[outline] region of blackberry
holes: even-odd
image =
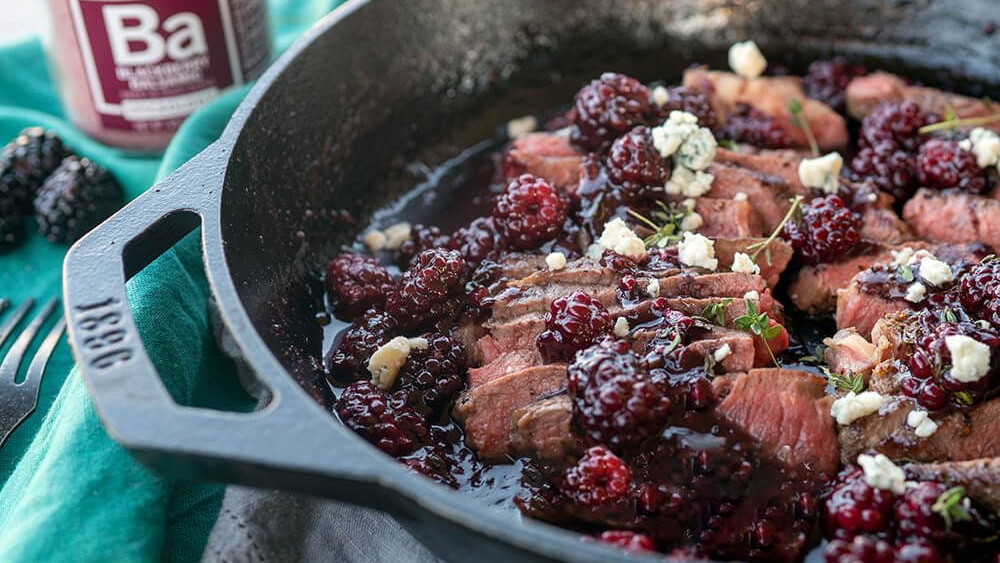
[[[348,319],[355,318],[371,308],[383,309],[386,295],[394,284],[388,272],[375,258],[345,252],[331,260],[327,267],[326,280],[327,290],[335,305],[337,313]]]
[[[850,64],[838,58],[833,60],[818,60],[811,63],[802,81],[803,90],[808,97],[822,101],[839,113],[844,113],[846,109],[845,102],[845,94],[847,86],[853,78],[867,74],[865,67],[855,64]]]
[[[671,402],[661,389],[651,382],[646,373],[642,371],[640,360],[630,351],[627,341],[608,341],[579,352],[568,370],[569,393],[573,403],[573,419],[591,442],[608,444],[612,449],[619,450],[638,445],[642,440],[659,432],[670,413]]]
[[[771,149],[787,148],[791,146],[791,140],[775,119],[748,104],[739,102],[733,112],[728,116],[722,128],[721,138],[736,142],[745,143],[762,148]]]
[[[530,250],[538,247],[542,244],[559,236],[563,231],[563,225],[567,216],[567,204],[547,181],[530,174],[524,174],[511,180],[504,191],[495,198],[492,214],[499,233],[507,246],[514,250]]]
[[[837,195],[829,195],[802,205],[801,220],[788,221],[783,228],[781,237],[789,241],[798,255],[804,263],[814,264],[837,261],[855,246],[860,238],[860,217],[848,208]]]
[[[626,134],[620,137],[612,144],[605,162],[607,176],[614,183],[630,187],[634,191],[646,186],[663,186],[669,177],[670,167],[654,146],[649,128],[645,126],[637,126]]]
[[[46,179],[60,164],[67,152],[60,139],[54,132],[46,131],[39,127],[25,128],[18,136],[5,147],[0,155],[0,197],[12,198],[15,204],[24,212],[30,211],[31,205],[36,193]]]
[[[990,322],[994,328],[1000,330],[1000,259],[994,258],[983,262],[973,267],[969,273],[961,278],[959,293],[960,300],[966,311],[980,319]]]
[[[895,497],[891,491],[875,488],[868,484],[861,469],[856,466],[850,466],[841,472],[832,485],[831,490],[824,501],[825,521],[827,532],[837,538],[849,540],[858,534],[864,533],[889,537],[891,533],[891,519],[893,514]]]
[[[570,467],[565,471],[560,488],[562,492],[576,503],[585,506],[598,506],[614,502],[623,498],[629,493],[632,479],[630,472],[624,461],[616,456],[603,446],[594,446],[588,450],[576,465]]]
[[[442,449],[436,446],[425,446],[410,454],[403,457],[399,460],[412,470],[451,488],[457,489],[459,484],[454,474],[454,464]]]
[[[859,146],[864,147],[872,147],[883,141],[889,141],[905,151],[915,151],[924,140],[917,130],[929,123],[933,118],[925,114],[915,102],[907,100],[899,103],[889,102],[881,104],[863,119],[859,135]]]
[[[612,73],[603,73],[600,78],[583,87],[576,95],[572,119],[574,123],[570,138],[574,144],[591,151],[605,148],[615,139],[636,125],[648,124],[655,115],[655,107],[651,102],[648,88],[635,79],[624,75]]]
[[[958,188],[974,194],[984,193],[987,189],[987,178],[984,170],[978,166],[975,154],[960,147],[958,141],[934,138],[921,145],[916,161],[917,177],[922,186],[939,189]]]
[[[935,543],[941,542],[946,533],[946,526],[943,518],[931,508],[939,498],[948,488],[944,484],[926,481],[909,488],[897,499],[895,510],[895,520],[897,528],[897,536],[902,539],[916,537],[929,539]]]
[[[668,99],[667,103],[660,107],[658,117],[664,121],[669,115],[671,111],[682,111],[690,113],[697,117],[699,126],[705,127],[711,130],[715,130],[717,126],[716,115],[705,95],[683,87],[672,87],[667,89]]]
[[[385,392],[378,388],[369,379],[353,383],[344,390],[335,405],[335,412],[346,426],[389,455],[398,456],[409,454],[428,441],[429,431],[422,417],[408,407],[392,400]]]
[[[398,375],[398,388],[393,395],[419,413],[428,416],[438,413],[464,386],[463,376],[465,365],[464,352],[460,345],[447,335],[435,333],[426,333],[421,336],[429,341],[426,349],[412,349]]]
[[[25,238],[25,228],[20,208],[15,202],[13,198],[7,197],[0,195],[0,252],[8,250],[20,243]]]
[[[900,381],[903,393],[914,398],[924,407],[931,410],[940,409],[947,405],[949,398],[955,397],[957,404],[976,402],[995,382],[998,369],[997,352],[1000,348],[1000,334],[991,329],[984,328],[972,322],[946,322],[933,327],[928,333],[917,339],[911,353],[905,358],[910,372],[902,374]],[[946,343],[947,336],[964,335],[988,346],[991,351],[990,370],[983,378],[969,382],[962,382],[953,378],[951,372],[952,357]],[[963,395],[955,396],[960,391]]]
[[[610,315],[602,303],[582,292],[576,291],[569,295],[555,299],[550,305],[550,309],[545,318],[545,329],[536,337],[536,344],[544,359],[548,362],[569,361],[577,351],[588,347],[601,337],[611,332],[612,324]]]
[[[371,355],[381,346],[397,334],[398,324],[394,318],[384,312],[372,309],[366,312],[360,319],[356,320],[344,334],[338,346],[330,356],[327,363],[330,374],[341,380],[350,380],[360,376],[367,376],[367,362]]]
[[[468,273],[467,262],[457,251],[440,249],[429,249],[416,256],[409,268],[402,276],[393,290],[389,292],[386,298],[386,312],[393,316],[402,328],[415,329],[428,326],[438,321],[447,320],[457,314],[460,303],[455,299],[461,296]]]
[[[499,237],[494,219],[490,216],[485,217],[478,217],[467,226],[460,229],[451,235],[447,244],[448,248],[459,251],[470,265],[477,265],[487,258],[496,255],[502,248],[502,242]]]
[[[123,191],[112,175],[104,168],[95,164],[88,159],[69,155],[52,173],[39,190],[35,198],[34,203],[39,232],[51,242],[60,243],[72,243],[109,217],[120,208],[123,202]]]
[[[892,544],[885,540],[863,535],[857,535],[852,540],[836,539],[829,542],[823,550],[824,559],[825,563],[897,563],[896,550]]]
[[[863,182],[871,182],[883,191],[891,194],[900,200],[908,198],[916,188],[917,171],[915,157],[890,140],[880,140],[871,145],[861,148],[850,162],[851,177],[856,181]]]
[[[398,250],[399,263],[405,267],[409,265],[416,256],[422,252],[430,249],[444,247],[448,244],[449,238],[443,234],[438,227],[419,224],[414,224],[411,228],[411,234],[410,238],[402,243]]]
[[[644,534],[626,530],[609,530],[602,533],[597,537],[600,541],[618,546],[619,547],[631,551],[643,552],[654,551],[655,547],[651,538]]]

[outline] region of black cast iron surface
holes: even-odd
[[[321,300],[314,275],[327,257],[354,238],[372,213],[414,186],[405,164],[418,157],[431,163],[485,138],[501,122],[567,101],[582,81],[608,69],[631,73],[644,80],[677,78],[680,68],[695,61],[723,67],[725,47],[737,40],[753,37],[770,57],[795,67],[816,56],[840,53],[889,70],[905,66],[909,75],[972,94],[997,96],[1000,83],[1000,34],[982,35],[981,25],[997,15],[994,0],[852,1],[594,0],[353,0],[327,17],[279,59],[250,92],[217,142],[74,246],[66,258],[64,281],[70,340],[98,412],[111,435],[147,465],[170,475],[299,491],[388,510],[419,539],[446,559],[604,561],[637,559],[556,528],[500,512],[411,473],[339,425],[314,399],[322,331],[311,319]],[[263,408],[249,415],[177,406],[158,378],[138,336],[126,299],[125,281],[199,225],[206,269],[221,318],[240,358],[267,391]]]

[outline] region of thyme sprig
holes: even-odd
[[[758,312],[756,304],[752,299],[745,299],[746,309],[746,313],[743,315],[734,319],[734,326],[738,329],[760,336],[770,356],[776,367],[780,366],[770,346],[769,341],[780,335],[782,329],[781,326],[776,324],[772,326],[770,323],[771,319],[767,314]]]
[[[946,524],[946,528],[950,530],[954,522],[966,521],[970,521],[972,517],[970,512],[965,489],[963,486],[956,486],[947,490],[940,495],[932,506],[932,510],[943,518]]]
[[[724,298],[721,301],[707,305],[702,311],[701,316],[719,326],[725,326],[725,307],[731,304],[735,300],[732,298]]]
[[[682,232],[681,225],[683,221],[692,211],[683,206],[671,205],[661,201],[656,202],[659,209],[655,209],[650,212],[651,217],[647,217],[629,208],[627,213],[654,232],[643,239],[645,246],[649,248],[656,246],[661,248],[680,241]]]
[[[788,211],[779,224],[777,225],[768,238],[763,241],[749,245],[746,249],[750,253],[750,258],[755,261],[761,252],[766,250],[765,256],[768,265],[771,265],[771,258],[769,246],[780,234],[785,225],[794,215],[799,210],[804,199],[803,196],[797,196],[791,200],[791,205]]]
[[[820,156],[818,144],[811,130],[811,127],[807,117],[805,115],[801,103],[798,99],[792,98],[787,102],[787,109],[791,117],[792,123],[797,127],[801,129],[805,135],[811,151],[814,157]]]
[[[959,118],[954,114],[947,118],[939,122],[924,126],[918,129],[918,133],[923,134],[954,129],[961,127],[973,126],[971,127],[988,125],[993,123],[1000,122],[1000,112],[993,115],[969,118]]]
[[[849,392],[860,393],[865,390],[866,384],[863,374],[849,371],[845,374],[841,374],[831,371],[829,368],[823,367],[822,370],[827,377],[828,383],[835,389],[841,390]]]

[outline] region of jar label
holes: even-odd
[[[185,117],[230,86],[240,84],[255,77],[266,63],[269,49],[264,3],[244,0],[164,0],[150,1],[68,0],[91,95],[104,127],[145,132],[175,131]]]

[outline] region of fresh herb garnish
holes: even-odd
[[[948,307],[943,309],[942,315],[943,319],[947,322],[957,322],[957,317],[952,309]]]
[[[799,362],[819,367],[825,365],[825,347],[821,344],[817,344],[814,348],[812,354],[801,356],[798,360]]]
[[[963,486],[955,486],[942,493],[931,507],[934,512],[938,514],[944,519],[947,529],[950,530],[954,522],[969,521],[972,519],[970,512],[965,489]]]
[[[861,393],[866,388],[866,383],[863,374],[859,373],[849,372],[845,374],[836,373],[824,367],[822,370],[827,377],[829,383],[834,389],[843,390],[848,392]]]
[[[918,133],[923,134],[969,126],[982,126],[1000,122],[1000,114],[994,114],[994,115],[962,119],[955,117],[951,119],[946,119],[936,123],[924,126],[918,129]]]
[[[803,200],[803,196],[797,196],[791,200],[791,205],[785,216],[772,232],[768,238],[763,241],[749,245],[746,249],[750,253],[750,257],[754,262],[763,250],[764,251],[767,265],[771,265],[771,256],[769,246],[775,239],[777,239],[783,228],[787,223],[800,208]]]
[[[654,232],[643,239],[647,248],[656,246],[661,248],[681,241],[681,225],[684,220],[692,211],[683,205],[669,205],[661,201],[655,202],[660,209],[655,209],[650,212],[651,217],[646,217],[632,209],[628,210],[629,215],[636,219]]]
[[[732,140],[726,139],[717,140],[717,145],[726,149],[731,150],[736,150],[738,147],[736,142]]]
[[[818,144],[811,130],[810,124],[804,113],[802,106],[798,99],[792,98],[787,102],[787,109],[791,116],[792,123],[803,131],[806,137],[812,153],[814,157],[820,156]]]
[[[746,313],[743,315],[734,319],[734,326],[738,329],[760,336],[770,356],[776,367],[780,367],[778,362],[768,342],[781,334],[782,327],[776,324],[772,326],[770,324],[771,318],[765,313],[759,313],[756,305],[754,301],[749,299],[745,299],[746,307]]]
[[[969,391],[959,391],[953,392],[953,396],[960,402],[966,405],[973,405],[974,401],[973,397]]]
[[[707,305],[702,311],[701,316],[711,321],[715,324],[721,326],[725,326],[725,307],[731,304],[735,300],[732,298],[725,298],[718,302]]]
[[[669,344],[662,349],[661,353],[665,356],[669,354],[678,347],[681,341],[681,337],[679,333],[677,333]]]

